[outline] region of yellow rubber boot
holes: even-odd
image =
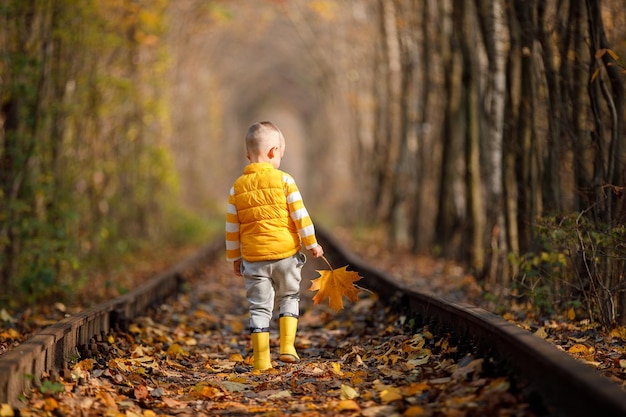
[[[251,334],[253,349],[254,365],[254,369],[259,370],[264,370],[272,368],[270,353],[270,336],[269,332],[259,332]]]
[[[284,316],[279,318],[280,334],[280,361],[291,363],[299,362],[300,359],[294,346],[295,338],[297,330],[298,319],[296,317]]]

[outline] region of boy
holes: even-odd
[[[233,262],[235,275],[244,277],[250,313],[250,328],[253,347],[254,369],[263,370],[271,368],[269,341],[269,330],[275,297],[279,304],[280,346],[280,361],[292,363],[300,361],[294,346],[299,314],[299,294],[302,268],[307,258],[300,251],[303,245],[315,258],[323,256],[323,250],[316,240],[314,228],[294,179],[288,174],[278,169],[285,151],[285,140],[281,132],[274,124],[268,121],[252,124],[245,137],[247,157],[250,162],[231,188],[228,201],[226,221],[226,258]]]

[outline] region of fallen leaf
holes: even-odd
[[[567,316],[570,321],[574,321],[576,317],[575,309],[572,307],[568,310],[567,315]]]
[[[12,328],[7,329],[7,330],[0,333],[0,338],[5,339],[9,339],[16,340],[20,339],[21,336],[19,332]]]
[[[575,344],[568,349],[568,352],[574,354],[587,354],[589,350],[588,349],[585,345],[576,343],[578,344]]]
[[[76,364],[74,367],[78,369],[86,371],[90,371],[93,369],[94,365],[94,360],[92,359],[84,359]]]
[[[356,371],[351,377],[351,382],[356,385],[364,383],[368,375],[368,373],[364,371]],[[365,366],[362,361],[360,357],[360,356],[357,355],[357,357],[359,364]]]
[[[406,341],[402,345],[402,352],[409,352],[420,351],[423,347],[425,343],[425,339],[422,334],[417,333],[412,338]]]
[[[219,383],[223,388],[230,392],[242,392],[247,390],[251,387],[249,385],[242,383],[235,382],[229,381],[224,381]]]
[[[341,364],[336,362],[333,362],[331,363],[332,367],[334,373],[341,376],[342,375],[341,368]]]
[[[509,390],[510,386],[510,382],[505,379],[506,378],[500,377],[490,382],[490,383],[486,389],[487,390],[494,392],[505,392]]]
[[[134,395],[135,399],[144,399],[148,397],[149,393],[146,385],[145,384],[141,384],[137,386],[136,386],[134,390]]]
[[[618,338],[624,340],[626,340],[626,327],[618,327],[611,330],[609,336],[612,338]]]
[[[422,393],[423,392],[429,390],[430,386],[426,383],[425,382],[421,382],[419,383],[412,383],[407,387],[404,388],[403,393],[406,396],[410,396]]]
[[[2,403],[0,406],[0,417],[12,417],[15,415],[13,409],[10,405],[6,403]]]
[[[469,362],[459,366],[453,373],[452,376],[453,379],[461,380],[465,380],[469,374],[475,373],[476,374],[480,374],[484,360],[482,359],[474,359]]]
[[[115,358],[110,360],[109,359],[108,366],[110,369],[119,370],[123,372],[129,372],[130,368],[126,365],[125,360],[122,358]]]
[[[432,353],[430,349],[422,349],[414,353],[410,354],[407,362],[408,363],[414,366],[419,366],[428,363],[431,357],[431,353]]]
[[[59,406],[58,402],[53,398],[51,397],[49,397],[45,399],[45,401],[43,409],[46,411],[53,411],[60,407]]]
[[[218,388],[206,385],[202,386],[197,386],[193,388],[197,396],[208,399],[214,400],[224,396],[224,393]]]
[[[338,412],[349,411],[360,411],[360,408],[358,404],[354,400],[350,399],[343,399],[339,401],[334,403],[331,407],[334,411],[340,411]]]
[[[240,353],[234,353],[236,354],[232,354],[229,358],[229,361],[236,362],[243,362],[244,360],[244,359]]]
[[[184,342],[186,346],[193,346],[197,345],[197,341],[195,338],[191,337],[188,337],[184,339]]]
[[[380,396],[382,404],[387,404],[394,401],[402,400],[403,398],[402,394],[399,389],[395,388],[396,387],[391,387],[380,392]]]
[[[470,402],[474,401],[476,397],[475,396],[470,394],[470,395],[463,396],[459,397],[452,397],[445,400],[444,402],[447,407],[455,408],[459,408],[461,406],[467,406]]]
[[[171,357],[176,357],[180,355],[182,356],[186,356],[187,354],[179,344],[175,343],[168,348],[166,354]]]
[[[405,417],[416,417],[424,415],[425,411],[424,408],[418,405],[408,407],[404,412],[403,415]]]
[[[7,322],[14,323],[18,321],[14,318],[13,318],[4,308],[0,310],[0,320],[2,320],[3,322]]]
[[[386,405],[383,406],[375,406],[369,407],[365,409],[361,412],[364,417],[393,416],[395,412],[395,407]]]
[[[117,405],[112,395],[107,392],[99,392],[97,395],[103,402],[107,407],[112,408],[117,408]]]
[[[172,408],[183,408],[185,405],[185,403],[181,401],[167,397],[163,398],[163,402],[167,407]]]
[[[343,302],[342,297],[346,296],[350,301],[354,302],[358,300],[358,290],[353,283],[361,279],[357,272],[347,270],[347,265],[341,268],[330,270],[317,270],[321,277],[312,280],[309,290],[318,292],[313,298],[314,303],[318,304],[328,298],[330,307],[337,311],[343,309]]]
[[[502,316],[504,320],[511,321],[515,321],[515,316],[509,312],[505,312]]]
[[[347,385],[343,384],[341,384],[341,391],[340,398],[343,400],[351,400],[357,398],[358,398],[359,394],[358,393],[355,389]]]
[[[273,399],[287,398],[291,397],[291,392],[288,390],[283,390],[269,396],[268,398]]]

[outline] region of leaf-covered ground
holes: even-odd
[[[464,270],[462,266],[450,261],[412,254],[406,251],[391,250],[378,242],[385,242],[385,235],[380,231],[368,230],[368,233],[357,236],[353,233],[346,231],[337,231],[341,241],[366,262],[388,273],[409,288],[432,293],[448,299],[478,306],[500,315],[505,319],[535,334],[577,359],[587,364],[622,387],[626,395],[626,327],[615,328],[609,331],[603,331],[597,323],[592,323],[579,312],[572,310],[565,312],[557,312],[550,316],[539,315],[532,304],[532,300],[518,300],[510,296],[488,297],[476,280]]]
[[[20,415],[71,415],[148,416],[161,415],[184,416],[288,415],[309,416],[413,416],[534,415],[512,382],[503,377],[486,375],[484,358],[468,356],[458,350],[445,335],[431,333],[428,329],[413,326],[410,320],[390,313],[369,293],[361,291],[359,301],[347,304],[338,314],[326,305],[312,305],[307,279],[303,283],[301,320],[296,344],[302,361],[296,364],[286,364],[276,360],[273,369],[264,372],[254,371],[251,365],[251,345],[247,329],[247,308],[242,280],[232,274],[230,265],[219,261],[194,278],[199,283],[193,289],[148,317],[143,317],[131,324],[127,332],[118,333],[100,342],[97,357],[81,360],[57,380],[47,383],[31,395]],[[278,358],[278,333],[274,323],[271,340],[274,360]],[[310,279],[317,276],[310,265],[303,274]]]
[[[55,323],[68,315],[76,313],[119,296],[125,293],[185,259],[194,255],[197,251],[198,247],[180,247],[172,248],[161,247],[119,260],[119,264],[111,267],[107,270],[89,274],[89,282],[81,288],[73,288],[70,299],[62,299],[57,295],[49,295],[43,303],[34,304],[26,308],[13,309],[0,303],[0,357],[47,326]],[[48,300],[56,300],[50,304]]]
[[[296,344],[303,361],[295,365],[278,362],[278,332],[275,321],[272,331],[274,370],[262,373],[251,370],[251,345],[247,329],[247,310],[242,281],[232,274],[230,265],[219,260],[189,279],[192,290],[148,317],[144,317],[131,324],[128,332],[118,333],[100,342],[98,355],[78,363],[61,377],[47,382],[26,400],[21,415],[144,415],[232,415],[376,416],[449,415],[453,416],[542,414],[542,410],[530,407],[513,381],[489,373],[488,360],[459,350],[445,334],[435,334],[385,310],[374,296],[361,290],[357,303],[347,302],[338,314],[325,303],[313,306],[309,280],[318,276],[313,270],[328,268],[320,260],[309,260],[302,285],[302,314]],[[409,286],[461,301],[473,302],[493,311],[495,306],[485,303],[482,290],[458,265],[429,258],[388,251],[374,235],[365,240],[343,235],[343,239],[364,260],[389,273]],[[619,329],[608,335],[586,322],[558,317],[540,318],[528,313],[525,306],[513,305],[504,316],[560,347],[622,384],[626,365],[624,338]],[[10,346],[19,342],[19,338],[11,339],[11,331],[23,337],[27,334],[20,329],[34,331],[61,315],[66,308],[61,305],[50,311],[55,314],[30,316],[30,320],[5,320],[0,332],[0,345]],[[0,412],[1,417],[10,412],[5,406]],[[150,274],[142,272],[139,280]]]

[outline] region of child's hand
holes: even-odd
[[[241,270],[241,266],[242,260],[240,259],[233,262],[234,272],[236,275],[241,277],[242,275]]]
[[[310,251],[314,258],[318,258],[323,256],[324,252],[322,247],[318,243],[318,245],[310,249]]]

